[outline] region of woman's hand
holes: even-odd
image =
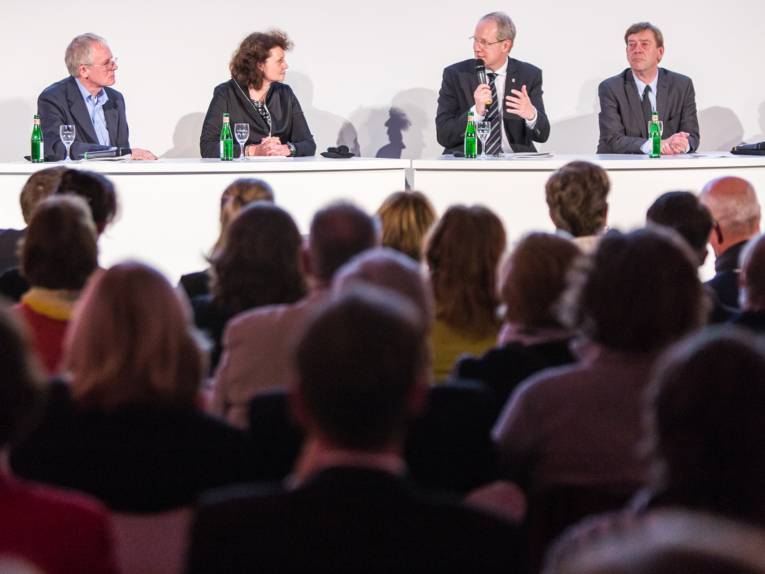
[[[290,148],[285,144],[281,144],[279,137],[267,137],[262,139],[259,144],[251,144],[247,146],[245,151],[247,156],[290,156]]]

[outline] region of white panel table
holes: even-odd
[[[303,233],[307,232],[311,217],[316,210],[337,199],[351,200],[370,212],[375,211],[385,197],[394,191],[404,189],[406,171],[410,166],[410,160],[366,158],[330,159],[312,157],[308,158],[278,158],[228,162],[200,159],[159,160],[154,162],[123,161],[117,162],[75,162],[71,166],[101,172],[114,181],[118,191],[120,211],[118,218],[99,243],[101,264],[106,266],[127,258],[136,258],[154,265],[174,281],[183,273],[205,268],[204,256],[217,238],[220,192],[238,177],[260,177],[274,187],[277,203],[291,213]],[[18,201],[19,192],[30,173],[53,164],[20,163],[0,163],[0,228],[23,228]]]

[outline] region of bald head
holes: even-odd
[[[710,235],[710,242],[717,256],[735,244],[745,241],[759,233],[760,225],[760,207],[755,191],[749,182],[741,178],[728,176],[716,179],[711,181],[705,185],[700,195],[699,199],[709,210],[721,233],[714,231]]]
[[[741,256],[741,272],[739,278],[741,289],[740,288],[741,306],[746,310],[765,310],[765,236],[761,235],[749,241]]]

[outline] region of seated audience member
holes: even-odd
[[[23,293],[28,289],[28,285],[19,272],[19,265],[20,241],[24,236],[26,229],[19,230],[9,229],[0,231],[0,294],[14,301],[18,301]],[[63,174],[68,171],[66,167],[59,166],[42,169],[32,174],[23,187],[19,198],[22,213],[25,223],[29,224],[33,211],[40,202],[55,193]]]
[[[425,195],[418,191],[400,191],[392,194],[386,198],[378,210],[377,215],[380,220],[382,229],[382,245],[404,253],[416,261],[422,261],[424,242],[426,235],[436,220],[436,213],[432,205]]]
[[[731,323],[748,329],[758,334],[765,334],[765,236],[759,236],[750,240],[741,255],[740,288],[739,298],[742,310],[731,318]]]
[[[290,353],[294,341],[306,318],[325,297],[335,272],[353,256],[378,244],[379,238],[374,219],[352,204],[336,203],[316,212],[312,221],[307,246],[303,255],[304,268],[310,280],[310,292],[304,299],[292,304],[274,305],[248,311],[230,321],[224,333],[222,358],[215,377],[212,406],[212,411],[237,426],[246,427],[249,400],[259,391],[275,388],[286,388],[291,378]]]
[[[689,245],[698,257],[698,263],[700,267],[705,263],[708,253],[707,248],[708,240],[714,224],[712,217],[708,210],[693,193],[684,191],[672,191],[660,195],[649,208],[646,215],[646,225],[660,225],[674,229]],[[716,293],[711,289],[707,288],[707,293],[711,299],[712,305],[708,321],[712,323],[719,323],[727,321],[735,311],[721,304]]]
[[[574,238],[574,241],[586,254],[594,250],[601,235],[607,226],[608,204],[607,200],[610,189],[610,182],[606,171],[597,165],[583,161],[574,161],[565,165],[553,173],[548,180],[545,187],[549,215],[557,230],[567,233]]]
[[[504,268],[500,289],[501,298],[505,305],[505,322],[499,337],[498,346],[479,358],[467,357],[458,362],[455,373],[458,378],[480,380],[491,389],[495,403],[495,417],[516,386],[527,377],[545,368],[572,363],[575,359],[570,349],[573,332],[562,324],[557,315],[557,305],[566,286],[566,278],[580,252],[572,242],[559,236],[543,233],[531,233],[523,238],[514,249]]]
[[[230,224],[243,207],[254,201],[263,201],[274,202],[274,195],[271,186],[263,180],[255,178],[239,178],[226,187],[221,197],[220,214],[220,234],[211,251],[211,256],[215,256],[222,246],[225,233]],[[209,295],[210,269],[202,271],[191,273],[181,276],[180,284],[190,299],[198,295]]]
[[[708,208],[715,222],[713,230],[709,236],[709,242],[715,254],[715,277],[706,283],[717,295],[722,304],[735,309],[739,307],[738,292],[739,256],[747,241],[760,233],[760,224],[761,210],[755,191],[749,182],[738,177],[726,176],[711,181],[705,185],[699,197],[700,201]]]
[[[99,574],[110,574],[116,572],[108,514],[98,502],[85,496],[20,480],[10,474],[7,462],[9,448],[29,430],[40,404],[40,378],[27,351],[27,343],[22,336],[20,327],[5,306],[0,308],[0,428],[0,546],[0,557],[11,557],[21,559],[32,567],[28,572],[43,571],[47,574],[71,574],[77,572]],[[8,563],[0,560],[0,572],[13,572]]]
[[[31,287],[22,297],[17,309],[27,325],[32,336],[32,345],[47,373],[52,375],[59,372],[65,333],[81,290],[98,265],[98,255],[95,229],[86,204],[81,198],[72,196],[59,196],[44,200],[35,211],[22,244],[21,273]]]
[[[245,487],[208,496],[199,507],[193,528],[187,566],[190,573],[214,572],[223,573],[257,569],[262,572],[388,572],[397,571],[468,572],[517,571],[517,531],[513,526],[491,516],[417,492],[406,482],[402,451],[408,423],[422,407],[429,379],[426,327],[421,312],[404,299],[391,292],[359,286],[337,297],[315,316],[300,339],[294,354],[297,373],[290,403],[308,438],[288,488],[273,491]]]
[[[19,198],[24,221],[28,225],[33,211],[37,204],[44,199],[53,194],[60,180],[61,175],[67,169],[61,166],[39,170],[31,175],[23,187]],[[25,229],[6,229],[0,231],[0,273],[11,267],[19,267],[19,240],[23,238]],[[5,291],[0,286],[0,292]]]
[[[568,322],[592,343],[583,350],[578,364],[543,371],[527,380],[513,393],[493,432],[507,471],[533,494],[551,486],[570,485],[590,486],[609,485],[639,486],[646,479],[646,463],[637,454],[636,449],[641,437],[641,399],[657,354],[668,345],[699,326],[705,305],[693,255],[685,243],[672,231],[643,229],[627,234],[612,232],[604,236],[594,253],[572,279],[563,311]]]
[[[496,288],[497,267],[505,247],[505,231],[499,217],[486,207],[457,205],[449,208],[433,229],[428,239],[426,257],[436,304],[436,319],[431,334],[434,382],[442,381],[450,372],[461,354],[481,354],[495,345],[500,324]]]
[[[138,263],[121,263],[99,274],[88,284],[67,335],[64,368],[69,380],[53,382],[48,408],[41,427],[12,453],[12,466],[19,475],[89,493],[101,499],[112,509],[123,512],[155,512],[189,504],[205,489],[249,479],[245,437],[239,431],[199,411],[199,387],[205,372],[204,357],[193,335],[182,301],[167,280],[154,269]]]
[[[265,202],[256,202],[244,208],[227,229],[220,246],[211,259],[212,294],[198,296],[191,300],[196,325],[209,336],[213,344],[211,356],[211,369],[216,368],[221,352],[221,338],[227,322],[235,315],[254,308],[279,304],[293,304],[304,296],[306,288],[300,261],[302,238],[294,221],[288,213],[275,205]]]

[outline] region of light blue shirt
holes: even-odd
[[[78,87],[81,93],[93,125],[99,144],[106,146],[110,146],[110,139],[105,120],[103,108],[104,104],[108,101],[108,96],[103,88],[94,96],[84,88],[78,79],[76,79]]]
[[[633,72],[633,78],[637,87],[638,93],[642,100],[644,90],[646,85],[649,85],[651,89],[648,95],[651,104],[651,108],[654,112],[658,112],[656,105],[656,93],[659,73],[657,72],[656,76],[650,84],[643,83]],[[645,154],[650,154],[651,148],[652,146],[649,138],[641,147],[641,152]]]

